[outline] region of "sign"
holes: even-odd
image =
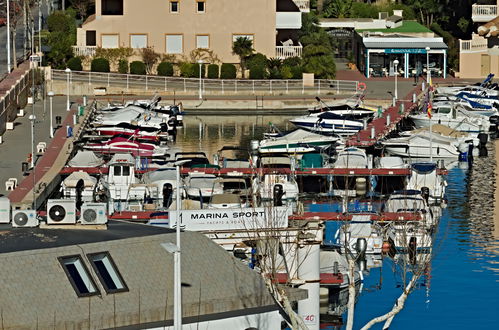
[[[332,29],[326,32],[333,37],[344,37],[342,38],[348,37],[352,37],[353,35],[353,30],[345,29]]]
[[[41,57],[37,55],[31,55],[30,58],[30,62],[37,63],[41,63]]]
[[[168,220],[158,219],[150,220],[148,224],[171,228],[176,228],[177,219],[179,218],[182,230],[195,231],[224,230],[231,230],[271,228],[288,228],[288,217],[292,211],[291,207],[277,207],[267,208],[259,207],[257,208],[237,208],[209,209],[172,211],[169,212]]]
[[[387,54],[403,54],[407,53],[412,54],[426,54],[426,49],[422,48],[398,48],[394,49],[384,49],[384,52]]]

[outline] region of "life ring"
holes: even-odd
[[[367,86],[366,85],[365,83],[361,82],[359,84],[358,82],[357,89],[357,90],[361,91],[365,91]]]

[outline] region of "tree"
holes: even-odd
[[[76,9],[81,19],[84,20],[87,16],[87,12],[89,8],[90,4],[90,0],[73,0],[72,2],[72,6]]]
[[[350,17],[352,6],[353,0],[330,0],[325,4],[324,9],[324,16],[327,17],[341,18]]]
[[[49,32],[48,39],[48,44],[51,49],[47,56],[47,58],[55,68],[64,68],[68,59],[72,57],[73,53],[72,47],[76,42],[76,24],[74,16],[74,11],[56,11],[47,18],[47,23]]]
[[[311,44],[303,48],[303,58],[304,66],[303,64],[304,71],[310,73],[314,73],[316,77],[326,79],[332,79],[335,77],[336,69],[334,57],[330,48],[320,45],[315,45]]]
[[[232,49],[233,53],[234,54],[238,56],[240,60],[240,64],[242,72],[242,78],[245,78],[245,59],[252,54],[254,50],[253,48],[253,44],[252,40],[247,37],[239,37],[234,41]]]
[[[144,64],[145,64],[147,73],[150,74],[152,73],[152,70],[154,66],[160,57],[160,55],[154,51],[153,47],[146,47],[148,48],[144,48],[140,49],[140,53]]]

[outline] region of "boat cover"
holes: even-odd
[[[71,173],[63,182],[64,184],[67,188],[75,188],[79,180],[83,180],[85,189],[86,188],[91,187],[94,187],[97,182],[97,178],[91,177],[88,173],[81,171]]]
[[[104,164],[104,161],[99,157],[92,151],[78,151],[78,153],[68,162],[68,166],[71,167],[98,167]]]
[[[439,134],[443,136],[453,137],[454,138],[467,137],[469,134],[465,132],[461,132],[444,125],[438,124],[433,124],[432,127],[432,132],[438,133]],[[412,135],[423,131],[429,131],[429,126],[425,127],[424,127],[411,131]]]

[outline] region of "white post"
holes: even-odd
[[[34,150],[34,126],[36,118],[34,114],[33,114],[29,116],[29,119],[31,123],[31,162],[30,166],[34,169],[34,161],[35,157]]]
[[[39,51],[39,52],[43,51],[41,49],[41,37],[42,21],[41,4],[41,0],[38,0],[38,27]]]
[[[298,313],[309,330],[318,330],[320,325],[319,319],[320,317],[320,246],[319,242],[307,242],[304,246],[298,248],[298,278],[306,283],[299,288],[308,289],[308,299],[298,301]]]
[[[397,84],[398,68],[399,61],[395,59],[393,63],[395,67],[395,90],[394,92],[395,104],[398,98],[398,88]]]
[[[8,73],[12,72],[11,71],[11,50],[10,31],[10,0],[7,0],[7,63]]]
[[[177,211],[176,230],[176,243],[178,252],[174,254],[175,272],[174,284],[175,288],[174,295],[174,324],[175,330],[182,330],[182,307],[181,284],[181,255],[180,232],[180,222],[181,218],[180,214],[181,206],[180,183],[180,167],[178,164],[176,167],[176,179],[177,183],[176,194],[176,207]]]
[[[202,61],[201,59],[197,61],[199,65],[199,99],[202,99],[202,69],[203,59]]]
[[[426,47],[425,50],[426,48],[427,66],[427,81],[428,87],[430,82],[431,76],[431,74],[429,66],[429,55],[430,47]]]
[[[53,91],[49,91],[48,94],[50,101],[50,130],[49,134],[50,138],[52,138],[54,137],[53,132],[53,99],[54,93]]]
[[[71,69],[67,68],[66,67],[65,71],[67,75],[67,111],[70,111],[70,102],[69,98],[70,90],[70,77]]]

